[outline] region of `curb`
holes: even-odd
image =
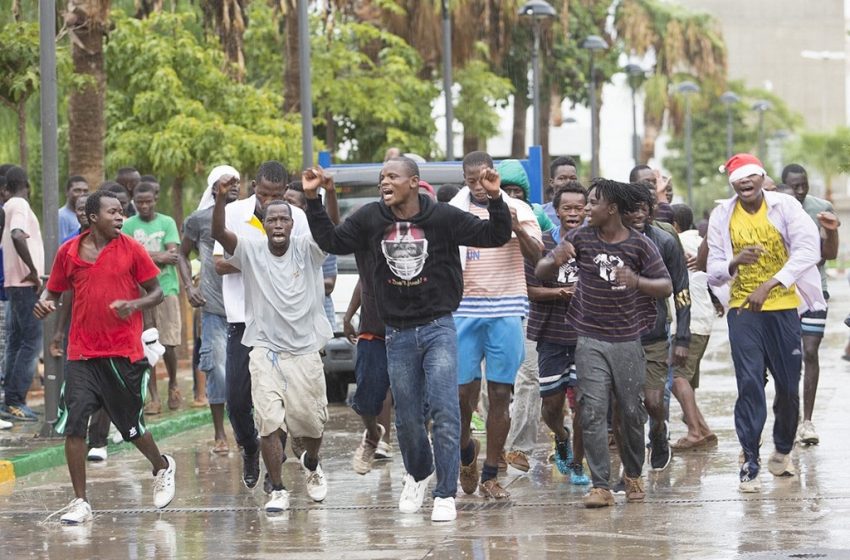
[[[4,461],[0,461],[0,484],[12,482],[16,479],[32,473],[65,464],[64,444],[59,444],[16,456]],[[209,409],[205,409],[183,413],[173,418],[166,419],[148,426],[148,430],[157,441],[161,440],[173,435],[210,423],[212,419]],[[115,444],[110,441],[108,448],[109,454],[115,454],[131,447],[123,442],[119,444]]]

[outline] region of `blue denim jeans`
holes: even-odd
[[[457,335],[452,315],[446,315],[427,324],[403,329],[387,327],[386,338],[389,377],[395,404],[397,439],[406,470],[417,481],[423,480],[436,470],[436,484],[433,497],[455,497],[460,465],[459,443],[460,439],[460,411],[457,384]],[[433,457],[425,426],[429,413],[432,420]]]
[[[32,383],[36,369],[37,361],[43,343],[42,336],[42,323],[34,316],[33,310],[38,298],[36,287],[7,287],[8,306],[6,312],[6,337],[7,342],[5,352],[5,402],[7,406],[26,405],[26,395]]]
[[[225,367],[226,363],[227,331],[228,325],[226,317],[202,311],[201,319],[202,323],[201,344],[199,355],[199,368],[206,376],[206,396],[209,404],[222,404],[226,403]]]

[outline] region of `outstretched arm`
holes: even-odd
[[[319,166],[305,170],[302,174],[302,183],[307,204],[306,212],[311,233],[318,246],[325,252],[338,255],[351,253],[358,249],[366,247],[367,236],[360,223],[359,216],[363,209],[348,217],[341,225],[335,226],[328,212],[322,204],[317,190],[326,180],[323,171]]]
[[[225,176],[220,179],[218,183],[218,195],[216,196],[212,220],[212,238],[219,242],[225,251],[229,254],[234,254],[237,244],[237,236],[225,227],[225,210],[227,193],[231,188],[233,182],[238,180],[234,177]]]

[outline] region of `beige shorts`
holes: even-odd
[[[159,333],[159,339],[160,343],[166,346],[179,346],[181,343],[181,318],[179,297],[175,295],[164,296],[163,301],[153,309],[153,316],[156,327]]]
[[[643,346],[646,358],[646,376],[644,388],[652,390],[664,389],[668,376],[668,367],[669,345],[668,340],[661,340],[656,342]]]
[[[255,422],[260,436],[268,436],[280,428],[294,437],[321,438],[328,417],[327,408],[326,386],[322,361],[318,352],[298,356],[283,352],[275,352],[266,348],[254,347],[249,354],[249,366],[251,377]]]
[[[674,377],[679,377],[687,380],[693,389],[699,388],[699,368],[701,360],[705,353],[709,339],[709,335],[703,335],[691,334],[689,346],[689,354],[685,366],[678,366],[674,368]]]

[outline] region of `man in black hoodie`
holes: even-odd
[[[421,506],[429,480],[436,470],[432,521],[450,521],[456,518],[455,499],[459,469],[460,416],[457,389],[457,342],[452,313],[458,306],[463,292],[463,279],[458,246],[495,247],[505,244],[511,237],[511,214],[501,197],[499,175],[493,168],[482,171],[481,182],[489,196],[489,220],[481,220],[472,215],[419,194],[419,172],[417,164],[409,158],[399,157],[386,161],[380,175],[380,200],[366,205],[335,227],[328,217],[319,199],[317,190],[324,177],[321,168],[307,169],[302,176],[310,228],[318,246],[331,254],[346,254],[366,249],[373,254],[374,269],[360,281],[371,283],[381,318],[387,325],[386,342],[391,389],[395,400],[397,436],[407,473],[399,502],[399,511],[414,514]],[[433,457],[425,426],[428,417],[432,418]]]

